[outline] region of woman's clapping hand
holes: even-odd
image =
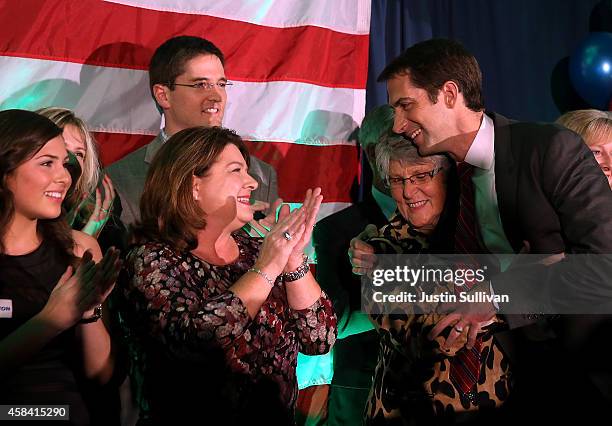
[[[310,242],[317,217],[323,197],[321,194],[321,188],[316,187],[314,190],[308,189],[302,207],[305,212],[305,230],[300,240],[294,248],[289,258],[284,271],[287,272],[296,270],[302,264],[304,253],[304,249],[308,244]]]
[[[46,304],[39,315],[44,320],[60,331],[65,330],[77,323],[80,319],[90,317],[95,306],[103,303],[112,290],[121,266],[118,249],[110,248],[99,263],[94,263],[91,253],[87,250],[75,268],[69,266],[52,291]]]
[[[96,188],[95,195],[95,201],[94,208],[89,218],[82,231],[91,236],[97,238],[108,221],[110,217],[113,204],[115,197],[115,191],[110,177],[107,174],[102,181],[103,192],[98,188]]]
[[[320,194],[320,187],[313,190],[309,189],[306,194],[302,207],[291,212],[288,205],[283,205],[280,209],[276,222],[269,227],[261,223],[254,222],[250,225],[255,227],[260,234],[265,236],[258,261],[262,266],[268,264],[268,256],[277,250],[278,254],[274,263],[275,273],[279,274],[283,271],[294,270],[302,263],[304,249],[310,240],[318,212],[323,198]]]

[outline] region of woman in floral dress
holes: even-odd
[[[304,249],[310,238],[322,198],[319,188],[307,192],[302,208],[289,212],[288,206],[282,207],[277,219],[269,219],[267,228],[254,222],[249,197],[258,184],[248,173],[249,154],[240,137],[228,129],[199,127],[178,132],[160,149],[151,165],[141,201],[141,221],[135,229],[137,243],[128,254],[120,279],[121,315],[132,351],[132,381],[136,383],[140,411],[140,424],[242,424],[247,423],[292,424],[297,391],[295,367],[298,351],[307,354],[322,354],[329,350],[336,338],[336,318],[330,301],[309,271]],[[250,238],[241,228],[250,221],[266,238]]]

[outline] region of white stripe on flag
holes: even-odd
[[[161,11],[205,15],[262,25],[281,28],[311,25],[349,34],[368,34],[370,27],[370,16],[371,0],[288,0],[242,1],[230,0],[202,1],[196,2],[192,0],[105,0],[108,2]]]
[[[84,65],[76,63],[13,57],[0,57],[0,68],[3,72],[3,83],[0,87],[0,110],[15,108],[34,110],[42,107],[59,106],[71,109],[94,130],[136,134],[157,134],[159,130],[160,116],[156,109],[148,88],[148,79],[146,71]]]
[[[65,62],[13,57],[0,57],[0,67],[3,71],[3,83],[0,87],[0,109],[16,108],[35,109],[47,106],[60,106],[72,109],[89,124],[93,131],[139,134],[157,134],[160,127],[160,116],[149,93],[147,71],[95,66]],[[365,90],[322,87],[305,83],[285,82],[254,83],[236,81],[234,86],[229,90],[224,125],[235,130],[247,139],[253,140],[300,143],[310,145],[325,145],[354,144],[347,141],[351,133],[362,120],[365,108]]]

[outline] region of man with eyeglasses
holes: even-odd
[[[139,203],[150,162],[160,147],[175,133],[186,128],[201,126],[211,127],[221,126],[226,106],[228,88],[232,83],[225,77],[223,52],[211,42],[202,38],[191,36],[178,36],[168,40],[156,49],[149,65],[149,81],[151,93],[159,110],[164,114],[165,126],[153,141],[107,167],[106,171],[111,177],[121,200],[123,209],[121,219],[127,225],[139,220]],[[277,176],[272,166],[252,156],[249,172],[258,182],[259,186],[251,195],[252,199],[272,205],[277,199]],[[265,206],[259,202],[260,210]]]
[[[477,289],[509,296],[511,302],[504,312],[510,331],[495,336],[511,357],[516,385],[505,408],[510,417],[503,416],[508,422],[525,421],[553,424],[567,421],[567,416],[598,412],[602,416],[612,400],[612,370],[602,354],[609,353],[612,304],[611,268],[609,255],[612,251],[612,196],[604,176],[586,145],[578,135],[551,124],[517,122],[484,109],[481,90],[482,80],[480,68],[474,56],[455,40],[433,39],[413,45],[386,67],[378,79],[387,83],[390,104],[395,110],[394,132],[407,136],[423,155],[447,152],[458,164],[462,198],[455,240],[457,253],[493,253],[498,259],[503,272],[491,277],[491,287]],[[467,349],[472,349],[483,326],[496,312],[496,305],[483,303],[476,312],[473,304],[455,310],[440,321],[431,332],[430,339],[450,328],[447,345],[467,334]],[[373,250],[361,241],[353,241],[351,254],[355,273],[363,273],[371,267],[371,261],[364,261]],[[550,258],[535,262],[507,264],[508,256],[525,251]],[[581,313],[549,317],[541,313],[548,314]],[[586,262],[576,255],[591,254]],[[471,227],[471,238],[465,238],[467,227]],[[607,314],[597,318],[590,313]]]

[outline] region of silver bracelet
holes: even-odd
[[[309,271],[308,256],[304,256],[302,264],[294,271],[285,273],[282,274],[282,277],[285,282],[290,282],[298,280],[304,277]]]
[[[248,272],[252,272],[257,274],[261,276],[269,285],[273,287],[275,283],[267,274],[259,269],[253,267],[253,268],[248,269],[247,273]]]

